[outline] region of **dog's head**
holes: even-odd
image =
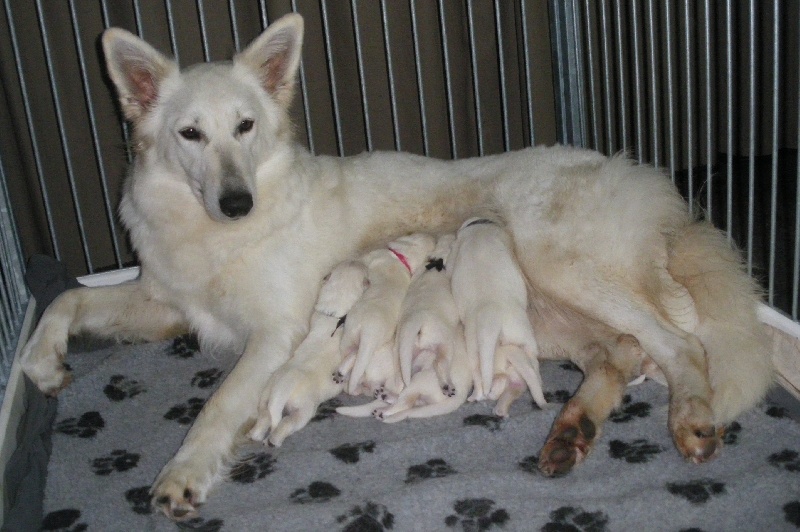
[[[134,126],[134,145],[138,157],[151,158],[164,166],[159,173],[183,180],[203,206],[210,217],[217,221],[230,221],[248,215],[256,200],[256,176],[260,165],[271,158],[278,146],[284,145],[292,133],[287,111],[292,101],[302,42],[303,22],[299,15],[289,14],[274,23],[232,61],[197,65],[180,71],[177,64],[131,33],[117,28],[107,29],[101,38],[109,74],[117,90],[123,113]]]

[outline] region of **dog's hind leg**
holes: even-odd
[[[145,289],[140,280],[104,287],[84,287],[68,290],[57,297],[45,310],[36,329],[21,353],[21,364],[24,371],[42,392],[52,396],[70,383],[71,376],[64,362],[67,350],[68,337],[84,333],[100,337],[118,340],[131,340],[154,341],[172,338],[189,331],[185,317],[174,308],[156,300]]]
[[[284,416],[274,429],[270,431],[269,437],[267,438],[267,442],[274,447],[280,447],[286,438],[306,426],[313,417],[316,411],[317,405],[313,403],[304,402],[293,409],[288,415]]]
[[[600,434],[602,426],[614,408],[618,407],[621,402],[626,385],[638,371],[643,355],[641,348],[635,338],[629,335],[620,335],[617,340],[617,344],[609,349],[596,343],[586,346],[578,356],[582,359],[585,375],[584,380],[575,395],[566,404],[555,421],[547,440],[539,455],[538,467],[546,476],[560,476],[566,474],[576,465],[582,462],[591,450]]]

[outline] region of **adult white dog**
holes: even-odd
[[[768,345],[755,314],[758,299],[754,285],[741,269],[741,261],[720,233],[707,224],[694,222],[674,186],[657,170],[587,150],[559,147],[530,149],[479,159],[441,161],[399,153],[372,153],[350,158],[314,156],[294,142],[288,114],[299,63],[303,28],[302,18],[294,13],[279,19],[231,62],[197,66],[184,70],[131,33],[112,28],[101,39],[110,76],[118,91],[123,112],[133,126],[134,159],[121,204],[121,215],[141,263],[141,278],[119,286],[77,289],[64,293],[47,309],[22,354],[23,369],[43,392],[55,393],[69,381],[64,361],[68,335],[82,332],[127,339],[162,339],[192,328],[204,341],[242,347],[240,360],[204,407],[173,459],[162,470],[152,488],[154,502],[172,519],[190,518],[223,474],[237,434],[250,427],[257,414],[257,394],[306,334],[320,278],[339,262],[413,231],[454,232],[467,218],[490,208],[507,222],[517,257],[529,284],[555,303],[634,337],[663,370],[670,385],[670,427],[680,453],[699,462],[711,456],[720,442],[713,426],[731,420],[762,397],[772,378]],[[689,294],[698,312],[696,327],[683,327],[673,311],[676,285]]]

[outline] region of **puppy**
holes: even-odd
[[[513,346],[517,348],[508,350],[507,359],[524,378],[536,404],[542,407],[546,404],[543,393],[537,357],[538,349],[527,313],[528,304],[526,283],[512,251],[512,241],[506,230],[496,222],[485,218],[470,218],[463,223],[459,230],[448,260],[452,292],[464,329],[468,356],[478,359],[480,375],[475,384],[473,398],[480,399],[489,397],[494,376],[494,359],[497,346]]]
[[[423,266],[428,256],[434,250],[435,240],[430,234],[414,233],[390,242],[387,248],[377,249],[366,254],[361,260],[366,265],[369,284],[362,297],[352,308],[342,336],[341,349],[344,357],[342,362],[334,376],[334,380],[341,382],[348,378],[347,392],[356,395],[364,373],[374,353],[381,347],[393,340],[403,300],[409,287],[411,278],[418,269]]]
[[[456,236],[448,234],[440,236],[426,266],[413,277],[402,306],[397,328],[395,345],[403,381],[406,385],[410,385],[413,373],[432,366],[441,389],[449,396],[455,393],[450,375],[450,365],[453,357],[454,341],[459,329],[459,317],[450,286],[450,279],[446,272],[446,260]]]
[[[262,442],[269,428],[268,444],[279,447],[286,437],[299,430],[309,422],[320,403],[341,393],[342,386],[332,381],[329,376],[341,361],[340,346],[343,325],[348,311],[364,292],[368,284],[366,265],[357,261],[349,261],[340,264],[325,278],[312,314],[309,333],[297,348],[292,357],[271,376],[260,398],[257,421],[249,433],[249,438]]]

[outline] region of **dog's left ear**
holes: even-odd
[[[295,13],[290,13],[274,22],[244,50],[234,57],[234,63],[243,65],[255,72],[261,82],[262,87],[277,101],[287,109],[293,100],[294,88],[301,56],[304,22],[301,16]]]

